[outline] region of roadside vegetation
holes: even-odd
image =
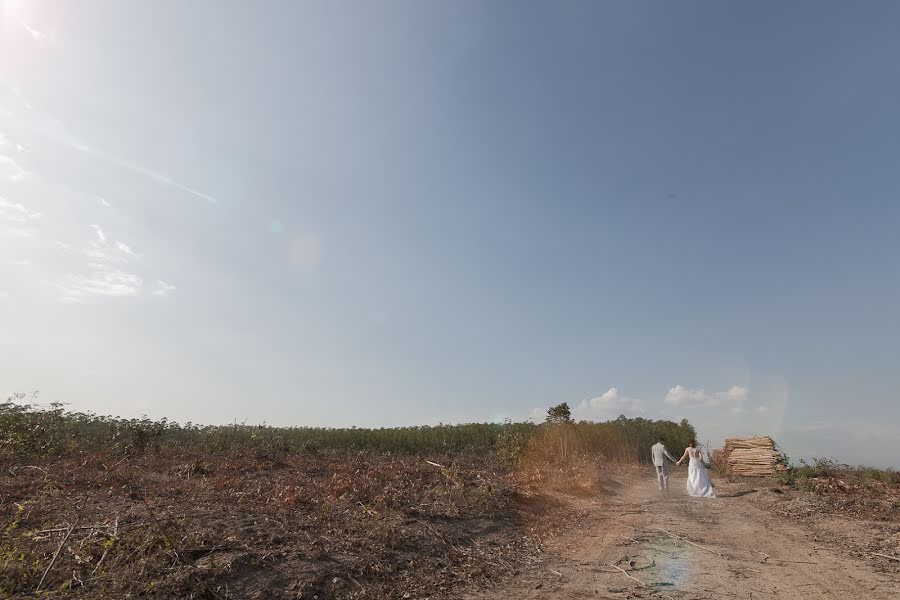
[[[0,405],[0,597],[85,598],[139,596],[149,598],[441,598],[486,589],[541,560],[543,539],[566,526],[569,518],[558,500],[566,496],[597,496],[605,485],[598,466],[612,461],[632,464],[647,461],[647,449],[661,434],[677,448],[695,435],[691,424],[623,418],[604,423],[574,422],[565,404],[550,408],[545,423],[492,423],[375,429],[279,427],[243,425],[212,426],[102,416],[66,410],[65,405],[35,406],[19,395]]]
[[[251,449],[276,455],[296,451],[350,450],[407,454],[447,454],[497,452],[500,457],[513,464],[523,456],[540,454],[548,460],[564,461],[577,455],[599,455],[608,459],[643,463],[649,460],[649,448],[660,435],[674,448],[683,448],[695,435],[694,429],[685,419],[681,423],[622,417],[610,422],[574,422],[565,403],[550,408],[546,423],[515,422],[380,428],[275,427],[266,425],[197,425],[189,422],[184,424],[166,420],[127,419],[66,410],[64,405],[56,403],[45,408],[26,403],[24,394],[18,394],[0,405],[0,452],[17,455],[40,456],[59,456],[79,452],[107,452],[124,455],[177,447],[214,452]]]

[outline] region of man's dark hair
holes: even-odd
[[[661,435],[659,438],[658,436],[658,440],[660,443],[664,443],[664,439]]]

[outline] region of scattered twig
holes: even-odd
[[[75,527],[76,528],[80,515],[69,528],[66,534],[59,545],[50,562],[46,568],[35,590],[36,591],[40,591],[48,574],[52,568]]]
[[[39,535],[51,533],[62,532],[67,532],[71,529],[68,527],[58,527],[56,528],[47,529],[34,532],[33,536],[34,535]],[[92,525],[90,526],[83,526],[75,527],[74,530],[92,530],[109,529],[112,525]]]
[[[553,569],[549,569],[550,572],[560,577],[563,577],[563,574],[560,572]]]
[[[642,587],[647,587],[647,584],[633,576],[629,575],[627,571],[621,568],[614,564],[610,564],[613,568],[620,572],[628,578],[638,583]]]
[[[761,563],[765,564],[771,557],[768,554],[754,549],[753,552],[754,552],[763,556],[765,556],[764,557],[761,562]]]
[[[778,559],[773,559],[774,561],[783,563],[800,564],[804,564],[815,565],[820,564],[816,562],[804,561],[797,561]]]
[[[113,542],[106,546],[100,558],[91,572],[90,576],[93,577],[100,567],[106,557],[108,552],[113,546],[118,538],[117,538],[114,533],[113,538]]]
[[[645,570],[656,566],[655,560],[651,560],[651,563],[643,566],[630,568],[625,570],[629,572],[632,572],[641,570]],[[612,573],[613,571],[604,570],[600,570],[600,572]],[[589,565],[592,563],[581,563],[585,565]]]
[[[879,553],[873,553],[874,556],[876,556],[896,561],[900,562],[900,558]]]
[[[717,551],[712,549],[695,543],[660,527],[655,527],[655,529],[663,532],[675,538],[699,548],[715,554],[719,556],[724,558],[723,554]]]
[[[171,538],[166,532],[157,518],[155,514],[144,496],[142,500],[147,510],[149,515],[160,533],[172,549],[178,561],[186,564],[178,550],[177,546]]]
[[[106,471],[107,474],[114,470],[116,468],[121,464],[126,461],[128,457],[126,456],[108,468],[105,467],[105,465],[102,465]]]
[[[424,527],[447,545],[451,547],[453,550],[460,551],[457,547],[446,539],[439,531],[429,524],[421,520],[417,520],[417,522],[421,523]]]

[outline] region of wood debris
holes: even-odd
[[[739,438],[731,438],[726,440],[723,453],[726,472],[731,475],[764,477],[773,475],[784,468],[782,456],[776,448],[774,440],[766,435],[761,437]]]

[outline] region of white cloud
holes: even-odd
[[[6,177],[6,179],[14,183],[17,183],[25,179],[29,172],[21,166],[18,162],[9,156],[0,154],[0,174]]]
[[[97,239],[90,241],[87,247],[83,248],[82,253],[93,260],[124,263],[133,258],[136,259],[141,257],[128,244],[119,240],[110,243],[107,235],[103,229],[97,224],[91,225]]]
[[[635,415],[645,413],[644,402],[640,399],[621,394],[617,387],[612,387],[599,396],[588,400],[582,401],[576,408],[574,412],[577,419],[594,420],[614,418],[621,414]]]
[[[105,233],[99,225],[94,224],[90,226],[95,230],[95,232],[101,244],[106,244],[107,240]]]
[[[126,272],[97,263],[91,263],[89,273],[85,275],[72,275],[64,287],[64,293],[60,300],[77,302],[87,297],[94,296],[107,296],[118,297],[134,295],[141,289],[143,282],[141,278],[135,274]]]
[[[35,42],[42,43],[48,40],[52,41],[53,37],[52,34],[47,34],[36,29],[25,21],[21,21],[20,23],[23,28],[27,33],[31,35]]]
[[[116,248],[121,252],[127,255],[136,258],[140,256],[134,252],[128,245],[120,241],[116,241],[115,244]]]
[[[111,207],[111,204],[105,199],[99,196],[96,197],[100,204],[105,207]]]
[[[735,385],[725,391],[710,393],[701,388],[697,389],[686,388],[680,384],[669,389],[664,401],[666,405],[682,408],[721,407],[728,407],[740,412],[749,394],[749,390],[744,387]]]
[[[177,289],[175,285],[170,284],[162,280],[157,280],[157,289],[153,293],[154,295],[161,296],[166,296],[171,292]]]
[[[18,223],[24,223],[41,218],[43,214],[39,212],[32,212],[19,203],[12,203],[0,197],[0,217],[7,221]]]
[[[138,294],[144,282],[139,275],[125,270],[128,263],[140,257],[127,243],[116,240],[111,242],[108,235],[99,224],[90,224],[93,234],[91,238],[81,250],[82,254],[90,259],[85,269],[69,274],[62,285],[63,293],[60,299],[66,302],[79,302],[89,297],[98,296],[123,297]],[[70,245],[58,240],[55,245],[63,255],[69,254]]]

